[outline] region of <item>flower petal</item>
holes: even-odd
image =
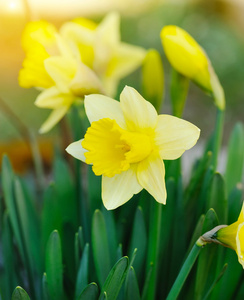
[[[170,160],[179,158],[183,154],[185,150],[189,149],[194,146],[198,139],[200,134],[200,129],[191,123],[173,116],[167,115],[158,115],[158,123],[155,132],[155,144],[159,147],[160,155],[162,159],[168,159]]]
[[[146,52],[143,48],[131,45],[124,43],[120,43],[120,46],[115,50],[113,55],[107,67],[106,74],[106,76],[112,77],[117,79],[117,80],[128,75],[128,74],[132,72],[141,65],[144,58],[145,58]]]
[[[95,94],[94,95],[90,95],[86,96],[84,102],[86,113],[90,123],[97,121],[103,118],[108,118],[116,121],[119,126],[125,129],[127,127],[126,126],[122,110],[121,111],[120,103],[117,101],[113,99],[106,96]]]
[[[157,113],[154,107],[151,103],[147,101],[132,87],[126,86],[123,90],[120,96],[120,102],[121,106],[127,126],[129,130],[134,131],[145,132],[146,129],[155,129],[157,122]]]
[[[69,93],[69,85],[71,81],[74,77],[77,71],[77,65],[73,59],[62,56],[54,56],[56,57],[51,57],[46,59],[44,62],[45,68],[50,76],[54,81],[59,89],[64,93]]]
[[[87,150],[83,148],[81,142],[82,144],[83,139],[79,140],[70,144],[65,150],[74,157],[84,162],[85,162],[86,158],[85,159],[84,153],[88,151]]]
[[[39,131],[41,133],[45,133],[47,132],[55,126],[62,118],[65,115],[69,108],[69,106],[63,106],[61,107],[56,109],[52,111],[48,118],[42,125]]]
[[[127,170],[110,178],[111,177],[102,176],[102,199],[105,207],[109,210],[114,209],[122,205],[128,201],[133,195],[138,193],[143,189],[138,182],[136,175],[135,166]]]
[[[239,262],[242,266],[244,269],[244,223],[241,223],[238,227],[236,238],[237,248],[236,252],[237,252]]]
[[[138,164],[137,173],[137,177],[140,185],[144,188],[154,197],[157,202],[164,204],[166,204],[166,198],[165,175],[165,169],[164,164],[161,158],[157,154],[153,153],[148,157],[148,158],[142,161]]]
[[[59,89],[55,86],[52,87],[41,92],[37,98],[35,102],[35,105],[39,107],[45,108],[56,109],[60,107],[61,106],[66,106],[71,104],[73,100],[73,95],[69,94],[64,94],[60,93]]]
[[[244,201],[242,207],[238,220],[239,224],[240,223],[244,222]]]

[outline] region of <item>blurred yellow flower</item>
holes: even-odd
[[[216,75],[209,59],[206,53],[196,41],[184,30],[178,27],[173,25],[169,25],[164,27],[161,32],[161,38],[165,53],[169,61],[175,70],[185,76],[189,78],[201,87],[208,92],[212,93],[216,104],[218,108],[222,110],[225,109],[225,101],[224,92],[222,87]]]
[[[194,146],[199,137],[200,131],[195,125],[181,119],[167,115],[158,115],[152,104],[144,99],[136,90],[130,87],[126,86],[120,96],[120,102],[108,97],[101,95],[90,95],[85,97],[85,107],[86,113],[91,124],[86,133],[84,139],[74,142],[67,147],[66,151],[76,158],[92,165],[93,172],[97,175],[102,175],[102,198],[104,205],[107,209],[114,209],[128,201],[133,195],[138,193],[144,188],[160,203],[166,204],[165,173],[163,159],[171,160],[179,158],[184,151]]]
[[[70,42],[80,55],[80,59],[94,70],[97,75],[101,80],[106,94],[110,96],[114,96],[119,80],[129,74],[141,65],[146,53],[146,51],[142,48],[121,42],[120,31],[120,18],[119,14],[114,12],[107,15],[100,24],[96,25],[95,23],[87,22],[83,19],[77,19],[73,22],[68,22],[61,27],[60,31],[61,35]]]
[[[219,241],[223,246],[226,246],[231,248],[235,250],[238,256],[238,260],[244,269],[244,202],[242,208],[242,209],[238,219],[236,222],[228,226],[224,227],[220,229],[216,232],[215,239]]]
[[[23,68],[19,74],[19,85],[26,88],[35,87],[41,90],[41,94],[37,98],[35,103],[38,107],[53,109],[53,111],[40,130],[41,133],[47,132],[64,116],[74,102],[78,99],[83,99],[85,94],[100,93],[112,96],[116,91],[119,80],[133,71],[141,64],[146,52],[144,49],[126,44],[120,41],[119,27],[119,15],[115,13],[111,13],[98,25],[91,21],[82,18],[76,19],[72,22],[68,22],[63,25],[58,33],[53,25],[45,21],[30,22],[24,31],[22,41],[23,47],[26,53],[26,57],[23,63]]]

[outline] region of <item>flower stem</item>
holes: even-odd
[[[214,137],[213,152],[212,163],[214,170],[216,170],[218,162],[218,157],[219,151],[221,146],[223,129],[224,121],[224,111],[219,109],[217,111],[217,116],[216,120]]]
[[[191,251],[185,261],[173,285],[166,299],[167,300],[173,300],[177,299],[178,296],[184,284],[184,283],[188,276],[198,256],[203,245],[205,245],[205,244],[200,237],[197,242],[194,245]]]

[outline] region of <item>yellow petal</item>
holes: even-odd
[[[207,89],[211,91],[210,78],[208,67],[209,63],[206,55],[204,51],[194,39],[184,30],[176,26],[170,25],[164,27],[161,32],[161,37],[164,49],[167,57],[173,67],[180,73],[196,81]]]
[[[94,71],[84,64],[80,62],[78,63],[77,64],[77,71],[74,77],[70,83],[69,85],[71,92],[77,96],[82,97],[86,95],[98,93],[102,93],[104,92],[103,87],[101,82],[94,72]]]
[[[45,60],[44,64],[47,71],[50,76],[56,84],[59,89],[62,93],[69,93],[69,85],[75,75],[77,70],[77,66],[74,60],[65,57],[59,56],[60,57],[55,56],[57,57],[51,57]]]
[[[237,250],[236,250],[238,257],[238,259],[243,268],[244,268],[244,223],[240,223],[242,224],[239,224],[236,237]]]
[[[135,167],[133,167],[125,171],[110,178],[111,177],[102,176],[102,198],[105,208],[109,210],[114,209],[122,205],[128,201],[133,195],[138,193],[143,189],[140,185],[137,180],[136,174]]]
[[[198,139],[200,134],[200,130],[196,126],[191,123],[173,116],[167,115],[158,115],[158,123],[155,132],[155,143],[159,148],[160,155],[162,159],[176,159],[182,155],[185,150],[189,149],[195,145]]]
[[[21,87],[28,88],[33,87],[48,88],[54,84],[54,82],[47,72],[44,66],[44,62],[46,59],[50,57],[43,46],[37,43],[35,47],[30,48],[23,62],[23,67],[20,71],[18,81],[19,79],[19,84]]]
[[[215,103],[219,109],[223,110],[225,107],[225,101],[224,92],[222,87],[216,75],[209,59],[206,53],[196,41],[184,30],[176,26],[170,25],[164,27],[161,32],[161,38],[164,49],[167,57],[171,64],[178,72],[191,79],[205,90],[212,93],[214,97]]]
[[[57,31],[55,27],[47,21],[42,20],[40,21],[35,21],[27,23],[27,24],[23,33],[22,38],[22,45],[25,51],[29,51],[30,48],[35,47],[35,43],[37,42],[44,46],[45,47],[52,47],[56,40],[55,35]]]
[[[126,126],[122,110],[119,102],[113,99],[103,95],[93,94],[95,95],[91,95],[85,96],[85,98],[84,103],[87,116],[90,122],[91,123],[95,121],[97,121],[104,118],[108,118],[112,120],[115,120],[116,122],[121,128],[126,129]]]
[[[84,155],[85,152],[87,152],[87,150],[83,148],[81,142],[82,144],[83,139],[79,140],[70,144],[65,150],[74,157],[84,162],[85,162],[86,158]]]
[[[118,79],[120,79],[126,76],[132,72],[136,69],[141,65],[144,58],[145,58],[146,52],[143,48],[123,43],[120,43],[119,46],[115,50],[108,64],[105,76],[110,77],[114,77]]]
[[[156,127],[157,123],[157,113],[155,109],[151,103],[147,101],[133,88],[126,86],[123,90],[120,96],[120,102],[126,122],[127,126],[130,131],[137,131],[141,132],[146,133],[145,131],[150,131]]]
[[[244,201],[242,207],[238,220],[239,224],[240,223],[244,222]]]
[[[38,96],[35,102],[35,105],[39,107],[45,108],[56,109],[61,107],[62,106],[70,106],[72,103],[74,99],[73,95],[69,94],[65,94],[61,93],[57,87],[55,86],[41,92]]]
[[[89,67],[91,68],[93,67],[94,57],[94,49],[93,44],[94,46],[95,35],[94,30],[91,30],[91,29],[72,22],[67,22],[61,27],[60,32],[61,36],[70,44],[70,47],[72,47],[73,51],[77,53],[80,60]]]
[[[157,202],[164,204],[166,204],[166,198],[165,175],[165,171],[164,164],[161,158],[157,154],[153,153],[147,158],[139,163],[138,162],[137,173],[137,177],[140,185],[145,189],[154,197]]]
[[[63,106],[61,107],[56,109],[52,111],[48,118],[42,125],[39,131],[41,134],[44,133],[48,132],[50,130],[61,120],[68,110],[69,108],[69,106]]]

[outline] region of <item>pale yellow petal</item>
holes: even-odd
[[[72,80],[74,77],[77,71],[77,65],[74,60],[69,58],[58,56],[54,57],[50,57],[44,61],[45,68],[50,76],[54,81],[61,92],[65,93],[69,93],[69,85]]]
[[[127,127],[126,126],[122,110],[121,111],[120,103],[117,101],[113,99],[103,95],[93,94],[95,95],[89,95],[85,97],[85,108],[87,116],[90,122],[91,123],[95,121],[97,121],[103,118],[108,118],[112,120],[115,120],[120,127],[125,129]]]
[[[151,103],[147,101],[132,87],[126,86],[123,90],[120,96],[120,102],[126,122],[128,129],[132,131],[136,131],[145,132],[145,130],[150,130],[155,128],[157,124],[157,113],[154,107]]]
[[[131,45],[125,43],[121,43],[118,45],[120,46],[115,49],[110,61],[107,67],[106,74],[106,76],[110,77],[114,77],[118,79],[120,79],[126,76],[135,70],[141,65],[144,58],[145,58],[146,52],[143,48]]]
[[[143,189],[138,182],[136,175],[135,166],[125,171],[110,178],[111,177],[102,176],[102,198],[105,208],[109,210],[114,209],[122,205],[128,201],[133,195],[138,193]]]
[[[81,144],[83,140],[82,138],[81,140],[79,140],[70,144],[65,150],[71,155],[76,158],[84,162],[85,162],[86,158],[85,159],[84,153],[88,151],[87,150],[83,148]]]
[[[71,104],[73,102],[74,96],[71,94],[62,94],[56,86],[54,86],[41,92],[38,96],[35,102],[35,105],[39,107],[45,108],[56,109],[62,106],[66,106]]]
[[[157,202],[164,204],[166,204],[166,198],[165,175],[165,169],[164,164],[161,158],[156,153],[152,153],[148,158],[138,163],[137,172],[137,177],[140,185],[145,189],[154,197]]]
[[[170,160],[179,158],[183,154],[185,150],[189,149],[195,145],[199,137],[200,133],[200,129],[191,123],[187,121],[168,115],[158,115],[158,123],[155,132],[155,143],[159,148],[160,155],[162,159]]]
[[[244,268],[244,223],[240,223],[242,224],[239,224],[236,237],[237,249],[236,251],[238,256],[238,259],[243,268]]]
[[[87,66],[81,62],[77,63],[77,71],[74,77],[70,83],[69,86],[70,90],[76,95],[80,97],[84,97],[86,95],[98,93],[104,93],[104,90],[102,84],[100,80],[97,76],[94,71]]]
[[[52,111],[48,118],[42,125],[39,131],[41,134],[44,133],[45,133],[52,129],[63,117],[67,112],[69,108],[69,106],[63,106],[61,107],[56,109]]]
[[[242,207],[238,220],[239,223],[243,223],[244,221],[244,203],[243,201]]]

